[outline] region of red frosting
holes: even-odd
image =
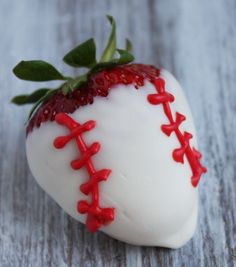
[[[94,142],[89,148],[86,144],[82,137],[82,135],[84,132],[92,130],[95,126],[96,122],[91,120],[84,123],[85,124],[80,124],[73,119],[68,115],[64,113],[58,113],[55,118],[56,122],[66,127],[71,132],[65,136],[61,136],[57,137],[54,141],[54,145],[57,149],[61,149],[69,142],[74,139],[80,152],[80,158],[76,159],[71,162],[71,167],[75,170],[82,169],[80,168],[85,167],[89,175],[89,180],[85,183],[80,186],[81,192],[86,195],[91,195],[91,199],[90,203],[85,200],[78,201],[77,205],[77,209],[79,213],[83,214],[87,214],[86,224],[89,231],[94,232],[98,230],[102,225],[106,225],[114,220],[114,208],[101,208],[99,202],[99,182],[107,180],[112,170],[108,169],[96,170],[93,164],[92,156],[99,152],[100,147],[100,143]]]
[[[185,155],[191,167],[193,175],[192,174],[191,181],[192,185],[195,187],[198,185],[201,175],[208,170],[200,164],[201,153],[194,148],[195,147],[191,148],[190,141],[193,135],[187,132],[182,133],[179,128],[180,124],[186,119],[185,116],[177,112],[176,112],[175,116],[176,116],[174,121],[173,116],[171,111],[170,103],[174,101],[174,96],[169,93],[165,91],[165,81],[160,78],[155,80],[154,84],[156,88],[157,94],[148,94],[148,101],[153,105],[162,104],[164,112],[169,121],[169,124],[163,124],[161,127],[162,131],[168,136],[169,136],[174,132],[181,146],[175,149],[172,154],[173,158],[176,162],[184,163],[184,157]]]

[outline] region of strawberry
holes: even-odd
[[[93,39],[88,40],[73,49],[63,57],[64,62],[73,67],[89,69],[86,73],[74,78],[64,75],[49,63],[40,60],[22,61],[13,69],[14,74],[21,79],[33,81],[41,81],[62,80],[63,82],[57,89],[41,88],[30,94],[13,97],[12,102],[18,105],[34,104],[30,113],[26,129],[27,134],[26,147],[28,161],[32,172],[40,185],[73,217],[86,224],[89,231],[94,232],[100,229],[118,239],[134,244],[179,247],[191,237],[195,229],[197,209],[197,193],[196,188],[202,175],[207,169],[200,164],[201,154],[196,148],[195,131],[190,111],[181,88],[176,80],[167,71],[148,65],[131,63],[135,57],[130,53],[131,43],[127,39],[126,50],[116,49],[116,24],[112,17],[108,16],[112,28],[108,43],[98,63],[96,56],[96,47]],[[84,171],[82,180],[77,177]],[[99,168],[105,164],[106,168]]]

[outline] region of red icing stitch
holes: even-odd
[[[186,119],[185,116],[177,112],[176,114],[176,118],[174,121],[169,102],[170,103],[174,101],[174,97],[169,93],[165,91],[165,81],[160,78],[155,80],[154,84],[157,90],[157,94],[150,94],[147,98],[150,103],[154,105],[162,104],[165,113],[170,123],[171,124],[166,124],[161,126],[162,131],[169,137],[173,131],[176,135],[180,143],[181,147],[174,150],[172,155],[174,160],[177,162],[184,163],[184,155],[185,155],[190,165],[193,174],[191,178],[191,182],[194,187],[198,185],[200,178],[202,174],[207,172],[207,169],[201,165],[200,160],[201,156],[200,152],[190,146],[190,140],[193,136],[187,132],[181,133],[179,127],[182,122]]]
[[[108,176],[110,175],[111,171],[110,169],[104,169],[97,171],[94,166],[92,160],[92,156],[99,152],[100,147],[100,143],[95,142],[88,148],[81,135],[81,134],[94,128],[96,123],[92,120],[88,121],[83,124],[80,124],[73,119],[68,115],[64,113],[58,113],[55,118],[57,123],[63,125],[70,130],[69,134],[65,136],[61,136],[57,137],[54,141],[54,145],[57,149],[61,149],[69,142],[74,138],[76,142],[80,153],[80,158],[76,159],[71,162],[71,167],[76,170],[85,167],[89,175],[89,180],[85,183],[80,186],[81,192],[86,195],[91,194],[91,204],[84,200],[78,201],[77,206],[77,211],[82,214],[87,214],[86,225],[89,231],[94,232],[98,230],[102,225],[106,225],[110,223],[114,220],[114,208],[101,208],[99,204],[99,182],[107,180]]]

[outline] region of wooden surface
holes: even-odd
[[[1,92],[0,143],[0,267],[55,266],[102,266],[177,266],[236,266],[236,47],[236,0],[216,0],[212,1],[196,0],[128,0],[111,1],[99,0],[57,0],[0,0],[0,88]],[[63,65],[61,59],[65,52],[76,44],[92,36],[96,37],[100,50],[110,29],[104,15],[108,13],[116,17],[118,28],[118,44],[122,45],[127,35],[133,41],[136,60],[164,67],[173,72],[182,84],[192,109],[198,131],[199,146],[204,155],[204,162],[209,170],[202,180],[200,186],[200,208],[198,229],[194,237],[184,248],[176,250],[130,246],[112,239],[101,233],[93,234],[88,233],[83,226],[66,215],[37,185],[29,171],[26,161],[24,143],[25,143],[24,122],[29,108],[18,108],[9,104],[9,99],[17,93],[30,91],[36,85],[17,80],[11,73],[12,67],[21,59],[42,58],[58,65],[60,69],[70,73],[70,68]]]

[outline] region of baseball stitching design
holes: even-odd
[[[82,214],[87,214],[86,225],[89,231],[94,232],[98,230],[102,225],[106,225],[110,223],[114,220],[114,208],[101,208],[99,204],[99,182],[107,180],[108,176],[110,175],[111,171],[110,169],[102,169],[97,171],[93,165],[92,156],[99,152],[100,148],[100,142],[94,142],[89,148],[86,144],[82,137],[82,134],[93,129],[95,126],[96,122],[92,120],[87,121],[83,124],[78,123],[68,115],[64,113],[60,113],[56,115],[55,120],[58,124],[65,126],[71,132],[65,136],[61,136],[57,137],[54,141],[54,146],[58,149],[63,148],[67,143],[74,139],[80,152],[80,158],[76,159],[71,162],[71,166],[74,170],[78,170],[85,167],[89,175],[89,180],[85,183],[80,186],[81,192],[86,195],[91,195],[91,201],[90,203],[85,200],[81,200],[77,202],[77,211]]]
[[[154,81],[154,83],[157,93],[153,94],[149,94],[147,98],[150,104],[157,105],[162,104],[164,112],[169,121],[170,124],[162,124],[161,129],[168,137],[174,132],[181,146],[173,150],[172,156],[175,161],[184,164],[184,156],[186,156],[192,170],[193,174],[191,178],[191,183],[195,188],[198,184],[202,174],[207,172],[207,169],[201,165],[200,161],[201,157],[201,153],[194,148],[190,146],[190,139],[192,138],[192,134],[188,132],[181,133],[179,127],[184,120],[186,119],[185,116],[177,112],[176,111],[176,116],[175,121],[171,111],[170,104],[175,100],[174,96],[169,93],[165,90],[165,81],[161,78],[159,78]]]

